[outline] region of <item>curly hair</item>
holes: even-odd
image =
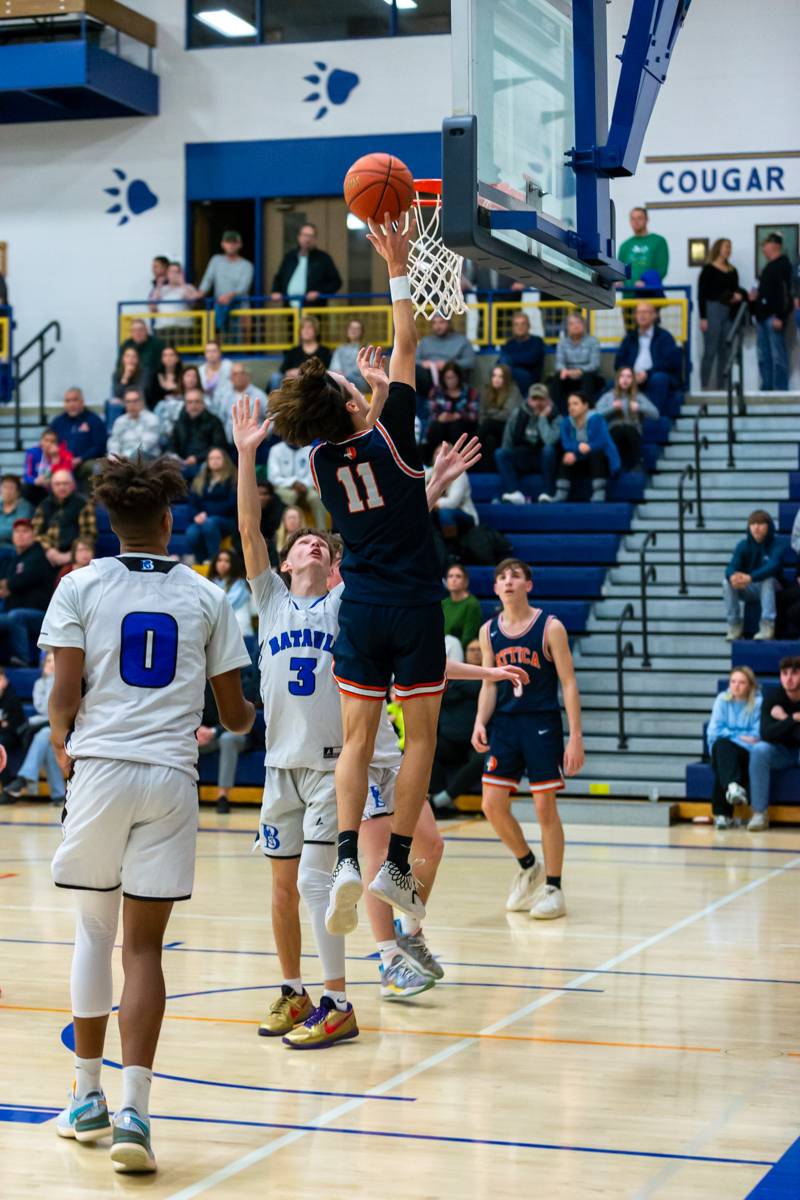
[[[339,442],[352,435],[354,431],[352,417],[346,406],[348,398],[337,383],[327,374],[325,366],[319,358],[313,357],[301,366],[296,377],[284,381],[279,389],[269,396],[269,409],[277,435],[292,446],[303,447],[317,440]]]
[[[138,454],[135,460],[112,456],[104,459],[94,481],[93,498],[108,509],[114,529],[126,537],[150,533],[157,526],[166,510],[174,503],[185,497],[187,489],[179,464],[174,458],[162,457],[150,462]]]

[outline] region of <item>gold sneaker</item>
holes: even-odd
[[[319,1007],[313,1010],[303,1024],[299,1025],[281,1039],[287,1047],[297,1050],[308,1050],[325,1048],[343,1040],[355,1038],[359,1033],[352,1004],[348,1004],[346,1011],[339,1010],[329,996],[322,996]]]
[[[304,990],[300,996],[286,985],[282,985],[281,994],[270,1006],[266,1019],[259,1027],[258,1034],[265,1037],[277,1037],[288,1033],[297,1025],[305,1021],[314,1010],[310,995]]]

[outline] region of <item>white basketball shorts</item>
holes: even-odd
[[[304,844],[336,845],[338,829],[334,772],[300,768],[286,769],[267,766],[257,842],[266,856],[276,858],[299,858]],[[392,814],[394,810],[394,787],[398,770],[391,768],[370,769],[368,795],[365,803],[364,820]]]
[[[191,897],[194,875],[198,812],[197,782],[186,772],[174,768],[97,758],[78,759],[67,792],[62,827],[62,841],[52,861],[52,876],[57,887],[109,891],[122,886],[124,896],[146,900],[185,900]]]

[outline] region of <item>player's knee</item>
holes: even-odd
[[[533,797],[538,821],[540,825],[556,825],[560,824],[560,818],[558,812],[555,792],[550,792],[535,794]]]
[[[503,802],[495,795],[489,791],[484,791],[482,798],[481,805],[482,811],[488,820],[492,821],[501,814],[504,806]]]
[[[299,896],[298,883],[294,880],[278,878],[273,872],[271,891],[271,901],[273,907],[285,912],[299,907]]]

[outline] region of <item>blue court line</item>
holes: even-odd
[[[745,1200],[796,1200],[800,1193],[800,1138],[798,1138],[779,1159],[750,1193]]]
[[[12,1105],[0,1104],[0,1122],[9,1122],[29,1124],[41,1124],[57,1116],[60,1110],[36,1106]]]

